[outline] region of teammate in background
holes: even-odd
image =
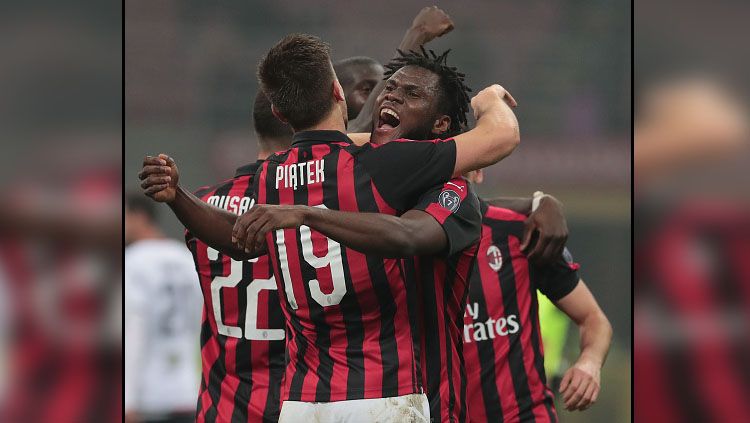
[[[384,69],[381,63],[372,58],[364,56],[354,56],[339,61],[334,64],[334,70],[342,86],[345,96],[347,107],[347,113],[350,121],[356,119],[373,90],[383,79]]]
[[[130,422],[194,422],[194,410],[198,380],[196,358],[199,335],[200,293],[195,283],[195,273],[190,255],[178,241],[166,238],[156,224],[155,204],[140,193],[129,193],[125,199],[125,315],[125,421]]]
[[[294,129],[308,129],[296,133],[293,148],[281,156],[272,156],[274,170],[268,175],[269,161],[259,171],[259,201],[264,202],[276,195],[284,201],[310,202],[347,210],[396,212],[416,201],[421,191],[438,182],[506,156],[518,143],[517,122],[504,101],[514,102],[500,86],[489,87],[472,100],[478,127],[453,139],[431,143],[401,142],[378,148],[367,145],[357,148],[342,132],[346,124],[345,98],[328,59],[328,48],[315,37],[294,35],[285,38],[272,49],[259,67],[260,79],[274,106],[275,114],[289,121]],[[304,253],[296,251],[298,244],[280,241],[271,253],[277,284],[287,287],[285,311],[288,325],[294,336],[288,345],[290,359],[285,386],[285,396],[307,410],[325,409],[336,415],[362,418],[354,405],[370,410],[382,408],[381,398],[394,397],[417,418],[426,414],[426,401],[410,397],[419,392],[402,269],[394,261],[360,254],[330,241],[326,260],[312,252],[312,240],[326,238],[317,236],[312,238],[302,237]],[[234,247],[225,223],[235,221],[236,217],[201,203],[178,187],[175,162],[162,158],[146,158],[142,175],[144,190],[156,199],[168,202],[177,215],[203,239],[236,257],[246,256],[245,251]],[[347,322],[362,322],[361,330],[340,326],[344,314],[348,315]],[[323,295],[318,278],[325,284],[335,283],[332,293]],[[289,63],[305,63],[308,67],[303,73],[289,68]],[[299,275],[303,268],[310,286],[298,277],[291,279],[289,271]],[[383,376],[365,380],[365,368]],[[347,399],[372,399],[376,401],[340,403]],[[287,236],[293,240],[301,235],[293,229]],[[370,289],[362,289],[373,280],[382,280]],[[363,351],[380,351],[379,356],[367,355]],[[360,347],[344,347],[346,343],[362,343]],[[342,250],[348,266],[342,268]],[[449,120],[441,118],[436,124],[445,125]],[[297,159],[306,164],[304,169],[297,164]],[[313,302],[329,308],[322,311]],[[330,269],[317,274],[316,268]],[[289,409],[284,403],[281,416]],[[302,267],[312,261],[314,267]],[[304,332],[303,325],[314,330]],[[385,412],[396,411],[391,406]],[[224,220],[213,218],[220,214]]]
[[[476,264],[477,269],[473,272],[465,318],[464,334],[466,362],[476,364],[467,368],[469,379],[469,411],[473,421],[557,421],[552,392],[547,388],[539,326],[536,290],[541,291],[579,326],[581,351],[577,361],[565,373],[559,386],[566,410],[584,410],[596,401],[600,387],[600,370],[605,360],[612,336],[611,325],[577,272],[579,268],[568,251],[553,265],[538,265],[530,262],[520,247],[523,236],[525,215],[481,201],[482,217],[482,235]],[[476,183],[482,182],[482,171],[469,173],[469,179]]]
[[[186,231],[186,242],[193,256],[204,300],[201,340],[202,373],[196,418],[198,422],[228,421],[253,422],[278,420],[280,401],[280,390],[285,367],[285,345],[284,318],[279,307],[279,299],[268,259],[265,255],[252,260],[236,261],[212,248],[194,236],[190,231]],[[208,187],[199,188],[195,195],[209,204],[237,214],[243,214],[252,204],[253,179],[257,169],[272,152],[287,150],[291,141],[292,129],[274,117],[267,97],[259,90],[253,103],[253,123],[258,142],[257,161],[238,168],[233,178]]]

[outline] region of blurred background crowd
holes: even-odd
[[[646,422],[744,422],[750,414],[750,286],[750,191],[747,187],[750,156],[747,107],[750,64],[746,21],[750,8],[746,2],[723,1],[713,2],[638,1],[635,8],[634,225],[634,334],[635,420]]]
[[[120,4],[101,2],[31,2],[4,3],[0,17],[0,53],[4,59],[0,71],[0,165],[2,202],[0,206],[0,422],[58,422],[117,421],[121,417],[122,375],[122,237],[121,178],[122,99],[122,20]]]

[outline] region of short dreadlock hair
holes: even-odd
[[[384,77],[387,79],[400,69],[406,66],[415,66],[424,68],[438,75],[441,90],[437,109],[451,118],[450,134],[461,132],[467,127],[467,118],[470,102],[468,93],[472,91],[464,82],[465,74],[458,72],[456,67],[448,66],[446,60],[450,49],[438,55],[432,50],[426,50],[421,46],[419,52],[413,51],[405,52],[398,50],[398,56],[385,65]]]

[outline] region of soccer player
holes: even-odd
[[[141,193],[130,193],[125,198],[125,314],[125,421],[130,422],[194,422],[194,411],[199,374],[195,368],[199,335],[198,328],[201,301],[200,292],[195,283],[195,273],[190,255],[178,241],[166,238],[156,224],[155,204]]]
[[[269,52],[258,70],[262,84],[272,101],[276,114],[289,122],[297,131],[292,150],[265,163],[259,172],[259,201],[264,202],[276,194],[282,201],[318,202],[328,207],[362,211],[383,211],[393,214],[417,200],[420,194],[438,182],[506,156],[518,143],[517,122],[504,101],[515,102],[500,86],[493,86],[480,92],[473,100],[474,112],[478,119],[477,128],[453,139],[427,143],[401,142],[377,148],[370,145],[356,147],[342,132],[346,123],[345,100],[328,58],[327,47],[314,37],[294,35],[285,38]],[[426,402],[411,396],[419,391],[402,271],[397,261],[363,255],[329,240],[327,253],[314,249],[312,243],[326,242],[320,235],[300,237],[300,231],[293,231],[271,253],[276,279],[281,289],[288,325],[293,335],[288,346],[290,359],[285,386],[285,395],[290,401],[299,399],[315,409],[322,408],[333,415],[346,415],[357,410],[382,407],[383,401],[336,404],[344,400],[392,398],[416,417],[426,415]],[[239,258],[247,255],[231,243],[231,228],[213,218],[217,211],[197,201],[178,187],[168,174],[177,176],[175,163],[167,158],[147,158],[142,176],[145,191],[159,200],[167,201],[181,220],[190,222],[193,233]],[[224,214],[224,223],[236,221],[236,216]],[[341,327],[345,314],[350,327]],[[397,407],[388,407],[386,412],[395,412]],[[291,158],[292,164],[278,161]]]
[[[567,410],[584,410],[596,401],[600,386],[600,371],[609,348],[612,332],[611,325],[577,272],[579,267],[567,250],[554,265],[539,265],[529,261],[520,248],[526,216],[504,208],[493,206],[481,200],[482,234],[475,269],[472,275],[465,317],[464,336],[468,379],[469,412],[473,421],[557,421],[552,394],[546,384],[543,352],[539,327],[536,289],[540,290],[578,325],[581,338],[579,359],[565,372],[560,385],[560,391]],[[477,172],[472,172],[468,177],[478,183],[482,179]]]
[[[334,64],[334,69],[343,89],[347,106],[347,113],[351,123],[359,114],[368,98],[377,84],[383,80],[384,69],[382,64],[376,60],[372,58],[364,56],[354,56],[339,61]]]
[[[280,391],[285,365],[285,345],[284,318],[278,306],[279,300],[271,268],[265,255],[249,260],[235,260],[208,246],[188,230],[185,239],[193,257],[204,299],[204,309],[201,330],[201,351],[202,373],[196,418],[197,422],[230,421],[254,422],[259,421],[278,421],[280,402]],[[257,161],[238,168],[232,178],[214,185],[198,189],[195,195],[207,203],[236,214],[243,214],[252,204],[253,178],[262,161],[274,152],[287,149],[291,141],[292,129],[274,117],[267,97],[260,90],[255,97],[253,108],[253,123],[258,142]]]
[[[278,298],[267,261],[265,256],[247,261],[235,261],[211,248],[187,231],[186,239],[195,259],[206,301],[204,316],[202,343],[203,375],[198,406],[198,421],[226,420],[233,419],[256,421],[262,419],[274,421],[278,418],[279,390],[283,374],[284,356],[283,329],[258,331],[253,328],[243,328],[241,323],[257,325],[257,316],[268,322],[268,327],[283,328],[283,318],[277,308],[268,306],[277,303]],[[212,187],[201,188],[196,193],[201,199],[215,206],[238,213],[245,212],[249,203],[253,177],[260,162],[273,152],[287,149],[291,140],[291,129],[273,116],[267,98],[259,92],[254,105],[254,122],[260,145],[259,162],[238,168],[234,178]],[[421,10],[404,36],[400,48],[411,49],[442,35],[449,31],[453,26],[446,14],[436,7],[428,7]],[[375,69],[375,81],[368,81],[373,76],[362,69],[360,59],[342,61],[340,70],[348,74],[345,91],[358,112],[367,95],[358,103],[355,99],[369,82],[374,86],[382,79],[382,65]],[[219,296],[214,295],[214,290],[224,293]],[[260,278],[253,284],[249,284],[254,278]],[[271,333],[275,339],[266,338]],[[257,298],[244,297],[254,294]],[[242,271],[234,272],[235,267]]]
[[[354,213],[303,206],[257,206],[239,219],[235,229],[244,245],[251,249],[262,246],[267,231],[304,225],[313,228],[337,242],[365,253],[395,257],[422,256],[402,263],[418,282],[416,299],[420,306],[415,324],[419,328],[416,343],[421,354],[422,379],[430,402],[432,421],[465,421],[467,416],[465,397],[466,380],[461,349],[463,344],[463,317],[470,270],[475,255],[479,213],[478,201],[464,179],[456,178],[445,184],[440,184],[420,199],[414,207],[399,217],[372,213]],[[468,98],[462,75],[445,63],[446,55],[430,55],[424,52],[402,54],[389,65],[389,77],[385,90],[377,101],[380,112],[373,115],[373,124],[382,134],[392,126],[407,138],[426,139],[451,131],[458,131],[466,121]],[[392,140],[382,136],[377,139],[384,144]],[[439,127],[430,126],[435,121],[442,123]]]
[[[383,77],[384,69],[382,65],[373,59],[360,56],[342,60],[333,66],[346,95],[347,109],[349,122],[347,128],[348,132],[355,133],[361,133],[370,132],[373,127],[371,116],[376,105],[376,101],[385,84]],[[406,32],[397,50],[406,52],[419,49],[425,44],[434,39],[442,36],[453,30],[454,24],[449,15],[441,9],[435,6],[422,8],[414,18],[410,27]]]
[[[463,370],[461,324],[471,265],[474,259],[479,231],[479,217],[478,200],[464,179],[457,178],[436,186],[400,217],[369,213],[351,213],[300,207],[297,221],[288,226],[273,224],[273,229],[298,226],[304,224],[349,247],[362,252],[397,257],[422,256],[402,263],[406,273],[418,282],[416,292],[408,291],[418,305],[412,323],[417,331],[415,343],[420,354],[422,382],[430,400],[430,414],[432,421],[465,421],[466,414],[464,393],[466,383]],[[466,120],[465,114],[469,107],[468,95],[461,76],[445,64],[446,55],[431,58],[425,55],[407,53],[389,65],[389,78],[377,102],[379,112],[372,118],[375,131],[381,134],[388,131],[408,138],[427,139],[450,130],[456,131]],[[238,221],[239,233],[243,232],[242,219],[248,219],[245,225],[253,225],[252,215],[262,222],[264,207],[258,207]],[[264,234],[261,230],[253,239],[262,241]],[[424,361],[429,354],[437,359]],[[446,99],[449,94],[461,99]]]

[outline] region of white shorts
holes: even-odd
[[[280,413],[279,423],[383,423],[389,422],[408,423],[428,423],[430,420],[428,399],[425,394],[412,394],[396,397],[337,401],[333,402],[315,402],[283,401]]]

